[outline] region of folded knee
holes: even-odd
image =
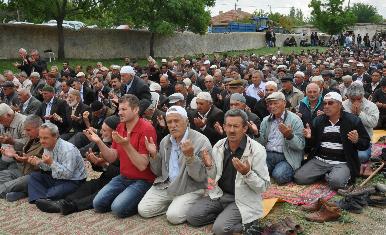
[[[180,214],[178,211],[168,210],[166,213],[167,220],[172,224],[176,225],[179,224],[184,223],[186,220],[186,216]]]

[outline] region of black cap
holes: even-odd
[[[114,116],[110,116],[106,118],[105,117],[104,123],[112,129],[115,130],[120,122],[120,118],[116,115],[112,115]]]
[[[290,81],[288,82],[293,82],[293,78],[294,78],[292,74],[287,74],[287,75],[282,78],[281,77],[281,82],[287,82]]]
[[[103,103],[97,100],[93,102],[90,107],[91,107],[91,111],[94,112],[99,110],[103,108],[104,104],[103,106]]]

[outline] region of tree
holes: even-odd
[[[99,0],[41,0],[37,1],[33,0],[8,0],[8,9],[13,11],[20,10],[23,18],[31,22],[37,23],[41,23],[48,20],[55,19],[57,23],[58,43],[58,59],[65,59],[64,42],[63,21],[72,17],[79,15],[86,15],[96,10],[99,5]]]
[[[357,19],[356,23],[380,23],[383,21],[383,17],[382,16],[378,14],[376,7],[374,7],[374,6],[362,3],[355,3],[350,9],[356,17]]]
[[[308,7],[312,8],[311,16],[312,18],[312,22],[318,29],[331,35],[337,34],[342,32],[350,26],[354,25],[356,21],[355,15],[350,11],[347,8],[343,9],[343,4],[344,0],[312,0]]]
[[[170,0],[166,1],[162,0],[116,0],[112,5],[112,12],[121,16],[129,16],[136,28],[143,28],[147,29],[151,32],[150,43],[150,55],[154,57],[154,42],[156,34],[163,35],[168,35],[172,34],[176,31],[191,31],[194,33],[205,34],[211,19],[210,12],[205,8],[214,5],[215,0]]]

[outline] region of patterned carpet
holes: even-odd
[[[96,213],[92,210],[85,211],[65,216],[58,214],[50,214],[41,212],[35,206],[28,203],[26,199],[12,203],[7,202],[1,199],[0,202],[0,234],[91,234],[131,234],[135,235],[139,234],[154,235],[184,234],[188,235],[195,234],[210,234],[210,226],[199,228],[195,228],[191,227],[186,224],[175,226],[168,223],[165,216],[161,216],[150,219],[144,219],[137,215],[128,218],[122,219],[115,217],[110,213],[102,214]]]
[[[109,213],[102,214],[93,212],[95,210],[89,210],[65,216],[58,214],[54,214],[44,213],[37,209],[35,205],[29,204],[26,199],[11,203],[0,198],[0,235],[7,234],[51,234],[105,234],[156,235],[176,235],[211,234],[211,226],[207,226],[199,228],[193,228],[186,224],[178,225],[172,225],[166,220],[166,216],[160,216],[149,219],[144,219],[137,215],[123,219],[116,217]],[[92,170],[90,163],[86,161],[86,168],[88,172],[88,178],[96,178],[101,174]]]

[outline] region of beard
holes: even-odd
[[[72,101],[74,102],[68,102],[68,104],[71,108],[76,106],[78,103],[77,101]]]

